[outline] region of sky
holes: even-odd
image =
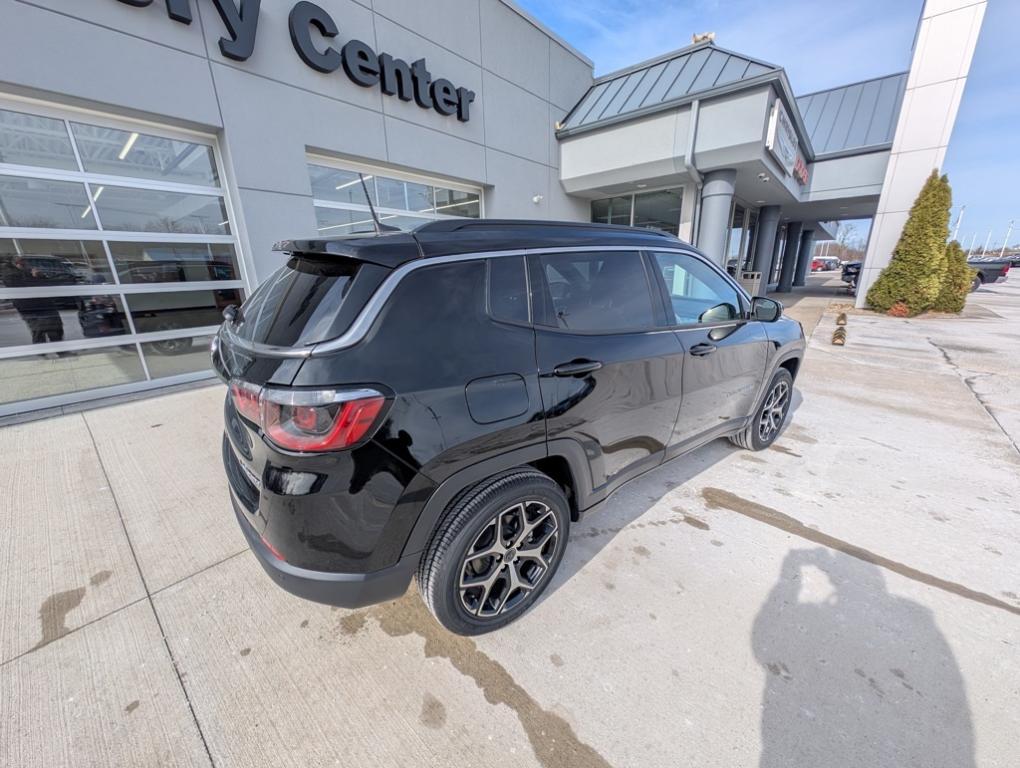
[[[516,0],[521,5],[594,62],[597,76],[690,44],[691,34],[713,31],[720,46],[784,67],[796,95],[906,70],[910,64],[911,48],[923,0],[563,0]],[[989,0],[982,30],[944,166],[954,192],[953,226],[963,205],[967,205],[958,237],[966,249],[974,240],[980,248],[991,231],[990,248],[1002,246],[1010,218],[1018,219],[1009,243],[1020,243],[1020,58],[1017,54],[1017,31],[1020,27],[1019,0]],[[867,233],[867,221],[855,223],[858,233]]]

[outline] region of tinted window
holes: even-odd
[[[523,257],[503,257],[489,260],[489,281],[488,285],[490,314],[494,319],[518,323],[525,323],[529,322],[528,311],[528,296]]]
[[[590,252],[576,253],[540,254],[537,259],[543,302],[545,306],[544,322],[568,330],[605,332],[648,329],[654,325],[653,312],[648,283],[640,255],[636,252]]]
[[[664,280],[677,324],[716,323],[740,318],[741,305],[738,293],[722,276],[706,264],[689,255],[674,253],[656,253],[655,258]]]

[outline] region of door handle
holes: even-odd
[[[602,368],[603,364],[598,361],[582,360],[557,365],[553,370],[553,374],[558,377],[569,377],[576,376],[596,371]]]
[[[715,345],[708,343],[700,343],[695,345],[689,350],[691,355],[700,357],[709,355],[715,352],[717,348]]]

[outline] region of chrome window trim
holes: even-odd
[[[533,255],[543,253],[557,253],[607,251],[639,252],[644,251],[675,252],[695,256],[719,271],[740,294],[746,297],[746,293],[728,276],[691,248],[671,244],[652,247],[643,244],[631,245],[599,245],[594,243],[581,246],[567,246],[496,251],[483,251],[420,259],[403,264],[388,276],[368,301],[346,332],[334,339],[302,347],[284,347],[245,340],[235,335],[227,322],[222,325],[220,333],[232,344],[245,351],[269,357],[288,358],[306,358],[323,356],[352,347],[364,339],[388,300],[402,280],[415,270],[438,265],[504,257]],[[649,330],[667,330],[657,328]]]

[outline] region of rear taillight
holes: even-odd
[[[257,425],[261,423],[261,412],[260,407],[261,388],[247,382],[235,380],[230,382],[230,391],[234,406],[240,415]]]
[[[303,452],[319,452],[339,450],[351,447],[366,437],[373,426],[377,423],[386,401],[384,395],[372,389],[344,390],[292,390],[256,387],[245,382],[233,381],[230,388],[234,404],[240,414],[261,428],[268,439],[284,450]]]

